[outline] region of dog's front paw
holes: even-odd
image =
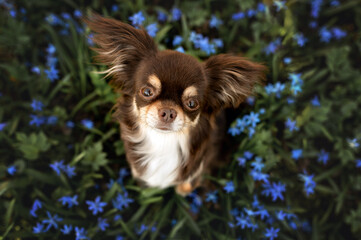
[[[191,183],[189,182],[185,182],[181,184],[180,184],[175,187],[175,190],[179,195],[184,196],[188,195],[189,194],[193,191],[194,188],[193,188]]]

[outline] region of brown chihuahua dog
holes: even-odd
[[[175,186],[178,193],[184,195],[189,193],[199,184],[201,175],[219,160],[224,160],[222,149],[226,135],[225,108],[237,108],[252,92],[253,86],[264,78],[265,67],[244,58],[223,54],[211,57],[203,63],[191,56],[172,50],[159,51],[153,40],[144,29],[139,30],[129,25],[116,20],[94,15],[85,21],[92,31],[96,33],[93,39],[98,46],[95,50],[98,54],[97,58],[101,62],[108,65],[109,69],[103,72],[112,77],[111,84],[121,93],[121,97],[117,100],[115,115],[120,124],[121,136],[125,146],[127,160],[129,163],[134,177],[144,182],[147,186],[163,188]]]

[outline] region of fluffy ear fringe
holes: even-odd
[[[216,109],[231,107],[235,108],[239,106],[248,96],[252,94],[253,88],[256,83],[262,83],[265,79],[266,67],[260,64],[249,61],[245,58],[233,56],[228,54],[221,54],[209,58],[205,63],[206,75],[210,84],[208,88],[210,98],[208,102],[211,108]]]
[[[155,55],[157,51],[157,48],[153,40],[144,29],[136,29],[130,25],[113,19],[103,17],[93,13],[90,17],[83,20],[94,33],[93,41],[99,47],[91,48],[98,53],[96,60],[109,66],[109,68],[101,73],[106,74],[106,76],[104,77],[113,76],[113,80],[112,83],[117,87],[125,87],[127,81],[133,74],[140,61],[146,57]]]

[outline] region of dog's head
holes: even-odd
[[[136,29],[129,25],[113,19],[104,18],[98,15],[94,15],[86,21],[91,30],[95,32],[93,40],[99,47],[94,49],[98,52],[98,59],[110,67],[104,73],[113,76],[113,84],[122,91],[124,95],[133,97],[134,105],[134,110],[142,123],[154,129],[164,132],[175,132],[182,131],[196,125],[202,114],[209,116],[224,108],[231,107],[236,107],[251,94],[254,84],[262,80],[264,76],[265,67],[244,58],[224,54],[211,57],[203,63],[191,56],[171,50],[159,51],[151,37],[142,29]]]

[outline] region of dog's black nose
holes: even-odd
[[[173,122],[176,118],[177,117],[177,113],[174,109],[170,108],[163,108],[158,110],[159,119],[163,122],[165,123],[169,123]]]

